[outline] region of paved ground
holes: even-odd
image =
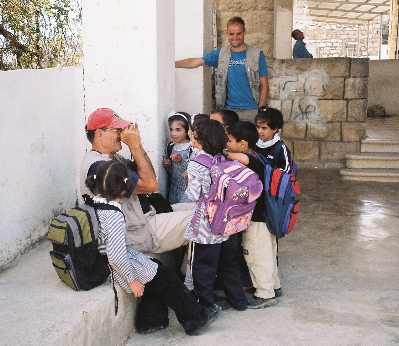
[[[302,170],[298,173],[302,188],[300,216],[295,230],[279,242],[279,266],[283,295],[275,307],[240,312],[233,310],[224,311],[221,316],[202,336],[186,337],[172,312],[170,325],[167,329],[147,335],[133,335],[126,345],[269,345],[399,345],[399,183],[366,183],[341,180],[337,170]]]

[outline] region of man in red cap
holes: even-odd
[[[127,233],[126,238],[127,244],[139,251],[157,253],[168,251],[185,245],[186,241],[183,236],[192,211],[193,204],[183,203],[173,206],[175,211],[170,213],[156,214],[154,209],[150,204],[146,194],[158,190],[158,185],[152,164],[143,147],[137,123],[132,123],[121,118],[112,110],[107,108],[100,108],[91,113],[86,125],[86,135],[92,146],[91,151],[86,154],[83,160],[80,175],[80,186],[82,194],[95,195],[85,185],[86,176],[95,175],[98,167],[103,162],[109,160],[117,160],[125,163],[129,171],[129,179],[132,183],[132,190],[127,192],[121,200],[122,210],[125,216]],[[133,157],[134,161],[126,159],[116,153],[122,148],[121,141],[127,145]]]

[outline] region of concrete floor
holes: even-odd
[[[293,231],[279,242],[279,267],[283,293],[276,307],[240,312],[233,310],[224,311],[221,316],[202,336],[187,337],[172,312],[170,327],[147,335],[133,334],[125,345],[139,345],[306,345],[399,345],[399,183],[369,183],[341,180],[338,170],[301,169],[298,176],[302,188],[300,213],[297,224]]]

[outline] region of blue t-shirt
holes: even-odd
[[[226,90],[226,99],[225,106],[226,108],[241,109],[257,109],[258,105],[254,98],[253,98],[246,72],[245,66],[246,54],[246,50],[238,52],[231,51],[231,56],[228,70]],[[203,57],[205,63],[209,66],[217,68],[218,64],[219,53],[221,48],[220,48],[208,54]],[[262,51],[260,52],[259,65],[259,78],[263,77],[268,75],[267,68],[266,59]]]

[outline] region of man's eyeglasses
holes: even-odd
[[[119,132],[119,133],[123,130],[119,128],[108,128],[104,127],[106,128],[101,128],[101,130],[105,131],[118,132]]]

